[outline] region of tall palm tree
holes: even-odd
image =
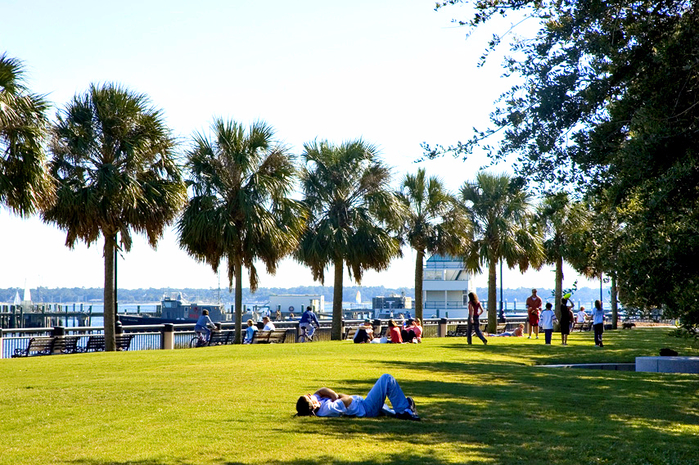
[[[422,320],[423,314],[422,288],[424,259],[426,253],[443,255],[447,254],[456,256],[463,255],[469,243],[469,239],[472,231],[470,223],[464,209],[459,206],[456,200],[444,187],[439,179],[435,177],[426,178],[425,169],[419,169],[415,175],[407,174],[404,179],[398,197],[404,205],[407,212],[404,223],[404,234],[409,244],[417,253],[415,265],[415,315]]]
[[[390,170],[378,160],[376,148],[360,139],[336,146],[326,141],[305,143],[303,156],[306,162],[301,175],[303,189],[310,219],[297,253],[297,259],[311,268],[314,279],[324,282],[325,267],[334,265],[333,315],[332,340],[341,340],[343,273],[345,263],[351,276],[359,284],[365,269],[383,270],[387,268],[392,258],[401,256],[400,241],[389,232],[398,229],[404,209],[389,187]]]
[[[186,165],[189,172],[189,184],[194,192],[178,224],[180,246],[197,259],[210,265],[215,272],[225,258],[230,290],[235,277],[235,305],[236,343],[242,343],[242,267],[248,268],[250,289],[254,292],[258,286],[258,275],[254,260],[261,260],[269,273],[274,274],[279,261],[297,248],[299,236],[306,220],[302,204],[289,198],[294,186],[296,170],[292,158],[285,147],[275,143],[273,128],[262,121],[254,122],[247,131],[240,123],[216,119],[212,125],[212,138],[196,133],[193,148],[189,151]]]
[[[101,234],[104,238],[104,318],[106,350],[115,350],[115,251],[119,242],[124,251],[129,251],[132,244],[131,232],[144,233],[154,249],[166,226],[173,221],[186,200],[186,189],[173,156],[174,141],[160,111],[152,107],[148,98],[115,84],[92,85],[85,94],[75,96],[63,111],[59,112],[52,133],[50,171],[57,181],[57,202],[42,213],[44,221],[54,223],[67,231],[66,245],[72,248],[79,239],[90,245],[97,241]]]
[[[564,260],[574,262],[579,260],[585,249],[584,239],[590,225],[589,220],[590,216],[583,203],[571,201],[567,193],[559,192],[545,196],[538,208],[537,223],[543,230],[545,258],[546,263],[555,265],[555,288],[554,307],[555,313],[559,317],[563,285],[563,273],[562,266]]]
[[[495,332],[497,323],[496,295],[497,275],[497,265],[500,260],[504,260],[509,268],[519,267],[520,271],[524,272],[531,266],[540,267],[544,257],[541,237],[531,225],[533,221],[531,198],[522,183],[505,174],[493,175],[486,172],[479,172],[474,183],[465,183],[460,190],[460,200],[469,213],[474,230],[474,239],[467,252],[467,265],[471,270],[480,271],[481,265],[487,264],[489,269],[488,278],[488,332]]]
[[[22,62],[3,53],[0,57],[0,204],[6,205],[15,213],[20,215],[31,214],[49,205],[53,198],[54,188],[50,178],[47,174],[46,155],[42,145],[48,123],[46,115],[48,104],[43,96],[30,93],[24,82],[24,69]]]

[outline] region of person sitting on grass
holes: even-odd
[[[524,324],[520,323],[513,331],[509,332],[504,332],[500,334],[489,334],[489,336],[500,337],[523,337],[524,329]]]
[[[391,343],[403,343],[401,332],[401,327],[391,318],[388,323],[389,329],[389,338]]]
[[[313,394],[306,394],[298,398],[296,408],[298,416],[338,417],[343,416],[368,417],[377,417],[387,410],[383,407],[387,397],[390,401],[396,418],[416,421],[420,421],[413,399],[405,396],[398,383],[391,374],[383,374],[376,382],[365,398],[357,395],[349,395],[338,393],[326,387],[321,388]]]
[[[243,343],[245,344],[251,344],[255,333],[258,329],[255,325],[252,319],[248,319],[247,321],[247,325],[246,334]]]
[[[401,337],[404,343],[416,343],[420,342],[420,337],[422,332],[420,328],[416,326],[415,322],[412,318],[408,319],[405,328],[401,332]]]
[[[374,338],[373,327],[370,320],[366,319],[364,322],[363,326],[359,327],[356,331],[353,340],[354,343],[370,343]]]

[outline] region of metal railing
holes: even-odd
[[[26,349],[32,337],[59,335],[72,336],[79,336],[77,347],[86,347],[89,336],[104,333],[104,327],[60,327],[52,328],[43,328],[5,329],[0,329],[0,358],[11,358],[16,349]],[[165,324],[153,325],[125,326],[120,328],[122,332],[133,336],[129,350],[160,350],[164,345]],[[467,324],[467,319],[437,319],[432,318],[423,320],[423,337],[444,337],[449,330],[454,330],[458,324]],[[175,349],[188,348],[191,340],[195,335],[194,324],[177,324],[172,326],[174,330],[173,337]],[[277,329],[283,329],[287,332],[285,343],[295,343],[298,336],[298,322],[279,322],[275,324]],[[314,340],[319,341],[331,341],[331,322],[321,320],[321,327],[316,330]],[[507,319],[507,330],[512,330],[518,323],[525,322],[523,318]],[[235,331],[235,324],[230,322],[220,323],[220,329],[224,331]],[[344,320],[344,327],[355,327],[362,324],[364,320]]]

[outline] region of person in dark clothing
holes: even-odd
[[[468,306],[469,312],[469,316],[467,332],[467,342],[470,346],[472,342],[472,332],[475,331],[477,336],[481,339],[483,343],[487,345],[487,341],[480,330],[479,317],[484,311],[476,293],[470,291],[468,294],[469,301]]]
[[[572,311],[572,304],[569,304],[568,299],[564,297],[561,301],[559,323],[560,321],[560,329],[562,340],[562,345],[567,345],[567,341],[570,331],[570,327],[574,319]]]

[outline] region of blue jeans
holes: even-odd
[[[205,340],[208,341],[210,337],[211,331],[208,327],[204,327],[196,325],[195,326],[195,332],[198,333],[204,333],[205,337]]]
[[[487,342],[486,338],[483,335],[480,329],[479,317],[474,315],[473,320],[471,324],[470,317],[467,329],[467,343],[472,345],[472,332],[475,330],[476,335],[485,343]]]
[[[409,404],[403,392],[394,377],[389,374],[383,374],[376,382],[363,401],[364,408],[366,413],[366,417],[377,417],[381,411],[387,396],[390,401],[395,412],[400,413],[404,412],[409,409]]]
[[[305,328],[306,333],[309,338],[312,338],[314,333],[315,333],[315,327],[309,323],[302,323],[298,326],[301,328]]]
[[[551,344],[552,338],[553,329],[544,329],[545,337],[545,344]]]

